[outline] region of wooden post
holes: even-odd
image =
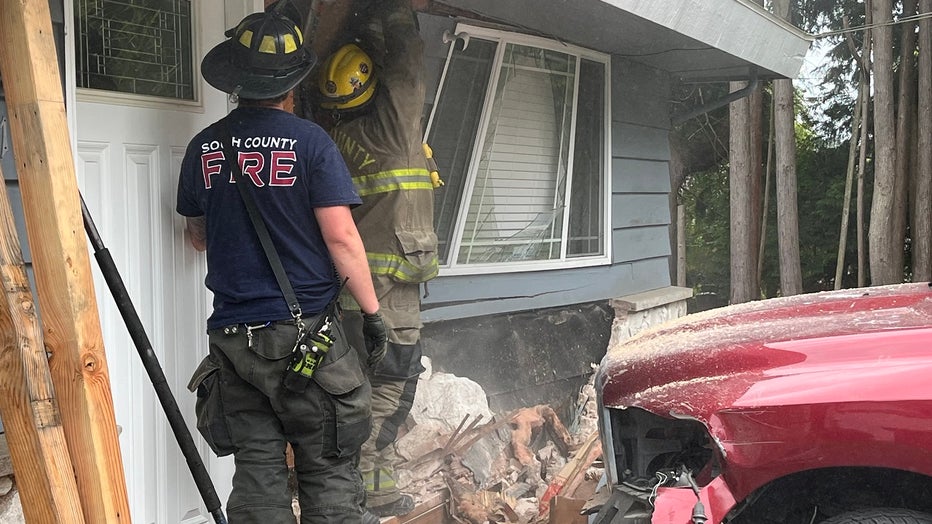
[[[74,468],[85,522],[97,524],[130,523],[130,517],[109,379],[82,217],[63,99],[58,63],[47,0],[1,0],[0,8],[0,65],[8,107],[17,169],[37,284],[46,349],[51,355],[49,363],[67,441]]]
[[[41,333],[5,186],[0,171],[0,279],[3,285],[3,299],[0,303],[0,410],[26,521],[60,524],[84,522],[70,457],[53,388]]]

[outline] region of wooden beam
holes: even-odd
[[[26,521],[58,524],[84,524],[75,479],[51,379],[41,333],[4,182],[0,170],[0,278],[4,291],[0,306],[0,410]]]
[[[64,105],[57,57],[47,0],[1,0],[0,8],[0,66],[8,107],[17,169],[36,278],[46,350],[51,354],[49,363],[69,450],[74,467],[85,521],[96,524],[130,523],[130,517],[109,379],[82,217]]]

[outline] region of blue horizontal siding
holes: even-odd
[[[649,127],[664,129],[670,129],[669,106],[670,94],[670,84],[666,77],[665,73],[642,64],[614,56],[611,63],[613,86],[617,86],[614,90],[612,102],[612,121],[623,122]]]
[[[670,193],[670,185],[669,162],[665,161],[635,159],[619,157],[612,159],[612,193],[661,193],[666,194]]]
[[[669,196],[665,194],[615,194],[612,198],[612,228],[615,230],[636,227],[659,225],[669,225],[671,221],[669,205]]]
[[[429,322],[512,312],[605,300],[670,285],[668,257],[660,257],[619,264],[594,267],[521,273],[440,277],[428,283],[429,296],[422,300],[422,321]]]
[[[613,259],[615,263],[659,257],[670,257],[671,249],[669,234],[670,226],[662,225],[636,228],[619,229],[613,231]],[[645,289],[651,289],[661,286],[653,286]]]
[[[671,230],[670,184],[669,161],[671,157],[669,139],[669,83],[664,73],[618,57],[613,57],[612,76],[613,81],[611,154],[612,158],[612,190],[611,209],[612,259],[614,264],[631,267],[630,277],[635,286],[644,290],[667,286],[670,282]]]
[[[615,121],[612,124],[612,158],[621,158],[666,161],[670,161],[669,140],[669,130]]]

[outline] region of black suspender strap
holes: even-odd
[[[283,267],[278,253],[271,239],[265,222],[260,214],[251,190],[246,187],[252,184],[250,179],[245,176],[239,164],[237,152],[232,145],[232,136],[227,118],[220,121],[221,137],[224,150],[224,154],[236,180],[236,185],[269,263],[287,304],[288,308],[296,322],[300,325],[302,311],[292,286]]]

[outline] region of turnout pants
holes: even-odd
[[[419,310],[419,285],[399,283],[374,275],[383,317],[386,323],[389,341],[386,357],[368,372],[372,387],[372,425],[369,437],[361,448],[360,469],[366,484],[368,506],[373,507],[392,503],[400,497],[400,492],[395,484],[393,465],[399,461],[392,446],[400,427],[405,421],[413,405],[419,374],[425,369],[421,364],[422,349],[419,340],[420,329]],[[361,335],[362,319],[360,311],[344,311],[345,327],[351,342],[361,353],[365,353],[365,346]]]
[[[302,394],[293,393],[282,386],[282,378],[295,343],[297,330],[293,324],[281,322],[247,333],[244,324],[209,331],[210,357],[219,360],[223,410],[234,448],[235,469],[232,492],[226,509],[231,524],[294,524],[285,453],[286,443],[291,443],[294,453],[302,524],[359,524],[365,503],[365,491],[358,464],[360,446],[369,435],[370,417],[370,389],[356,352],[350,346],[338,321],[333,326],[334,344]]]

